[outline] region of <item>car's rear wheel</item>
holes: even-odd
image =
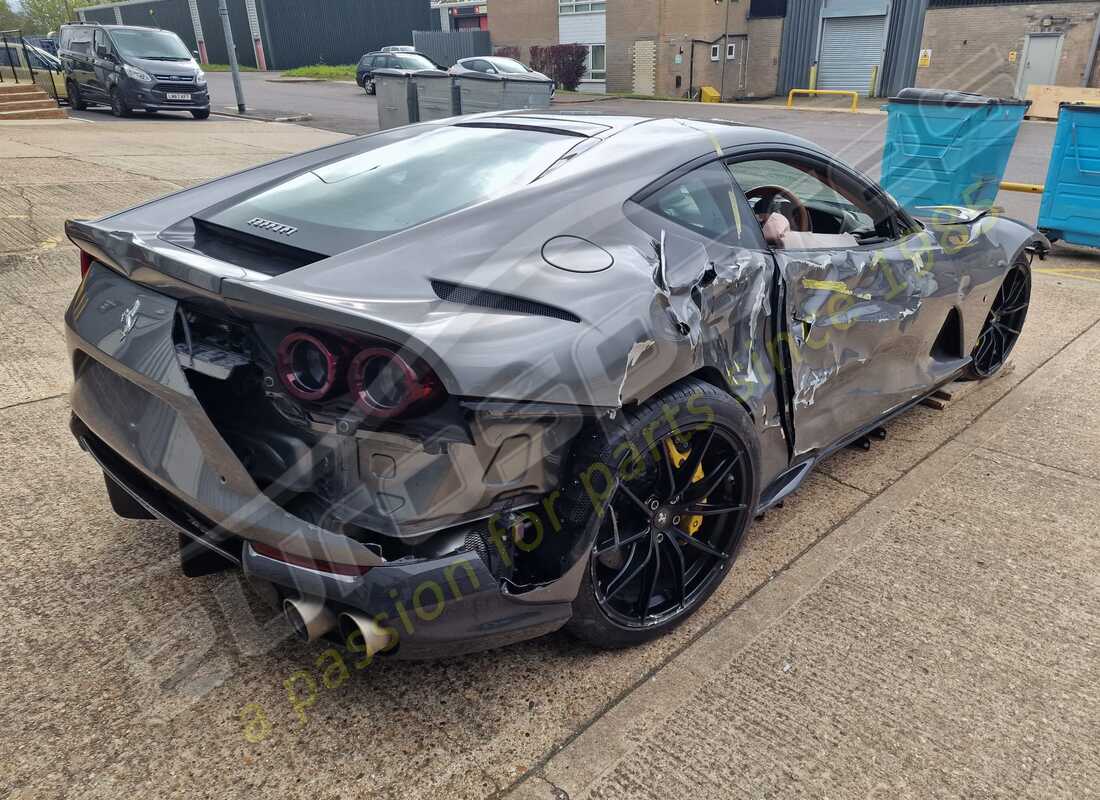
[[[112,89],[110,95],[110,103],[111,113],[117,117],[129,117],[131,114],[131,109],[127,106],[118,90]]]
[[[1029,262],[1025,255],[1016,260],[1004,279],[991,307],[972,354],[972,360],[964,377],[971,380],[978,380],[991,377],[1004,366],[1023,328],[1030,300],[1031,284]]]
[[[595,527],[595,539],[567,631],[597,646],[613,648],[639,644],[671,630],[688,617],[708,598],[729,571],[757,505],[759,448],[749,416],[737,401],[719,388],[691,380],[631,411],[624,411],[623,426],[594,438],[574,464],[578,477],[566,493],[569,522],[590,534]],[[599,477],[615,476],[604,492],[593,492]],[[603,494],[607,499],[596,503],[594,497]]]
[[[66,84],[67,93],[70,105],[74,110],[81,111],[85,110],[87,106],[81,95],[77,84],[70,79]]]

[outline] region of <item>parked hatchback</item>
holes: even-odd
[[[72,24],[61,27],[59,53],[65,73],[65,81],[71,106],[79,111],[92,104],[108,104],[115,116],[129,116],[133,110],[143,110],[149,113],[165,110],[189,111],[197,120],[209,117],[210,108],[206,77],[180,38],[171,31],[145,27],[90,24]]]
[[[367,95],[375,95],[375,85],[372,72],[376,69],[392,69],[413,70],[440,69],[439,65],[422,53],[406,51],[387,52],[375,51],[363,55],[357,65],[356,81],[365,91]]]
[[[459,59],[450,69],[451,74],[459,75],[465,73],[475,72],[505,76],[516,75],[523,75],[530,78],[550,80],[547,76],[542,73],[535,71],[521,62],[511,58],[499,56],[478,56]]]

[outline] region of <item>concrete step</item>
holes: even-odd
[[[4,111],[0,110],[0,122],[16,120],[41,119],[67,119],[68,115],[64,109],[56,106],[52,108],[31,109],[12,111]]]
[[[11,95],[31,93],[45,93],[37,84],[26,83],[15,84],[10,82],[0,83],[0,97]]]
[[[37,98],[24,100],[10,100],[0,96],[0,112],[26,110],[56,108],[57,104],[53,100],[43,96],[41,99]],[[14,97],[21,97],[21,95],[14,95]]]

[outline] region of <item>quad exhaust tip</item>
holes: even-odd
[[[285,599],[283,605],[284,615],[299,639],[306,642],[314,642],[336,627],[337,623],[336,615],[319,600],[313,598],[302,597]]]
[[[353,612],[345,612],[339,616],[339,630],[342,641],[347,642],[357,632],[363,636],[365,654],[372,655],[386,651],[393,652],[393,643],[390,638],[390,634],[370,618]]]

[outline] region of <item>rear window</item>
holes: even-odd
[[[67,27],[62,30],[61,48],[84,54],[90,54],[93,35],[93,29],[86,27]]]
[[[501,195],[530,182],[580,141],[575,137],[537,131],[453,126],[433,130],[383,145],[292,178],[218,215],[225,223],[254,234],[256,229],[247,227],[248,219],[260,218],[296,227],[293,245],[328,253],[374,240]]]
[[[397,69],[414,70],[435,69],[435,65],[426,57],[416,54],[408,54],[398,53],[390,56],[396,63]]]

